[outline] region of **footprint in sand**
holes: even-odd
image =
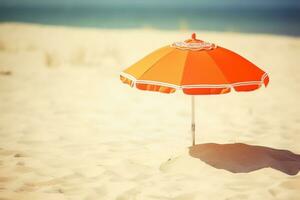
[[[0,75],[8,76],[13,74],[12,73],[12,72],[8,70],[0,70]]]
[[[59,188],[54,187],[56,188],[51,188],[47,190],[46,190],[43,192],[50,193],[58,193],[62,194],[65,193],[64,190],[65,189]]]
[[[16,163],[16,165],[21,166],[25,166],[25,162],[21,161],[20,161]]]
[[[27,157],[26,154],[22,153],[16,153],[14,156],[14,157],[19,158],[23,157]]]
[[[9,150],[5,150],[1,149],[0,152],[0,156],[8,156],[18,153],[17,151]]]
[[[175,157],[171,157],[166,161],[161,164],[159,170],[160,168],[160,171],[164,172],[168,171],[168,170],[172,165],[172,164],[176,162],[176,160],[181,156],[177,156]]]
[[[0,177],[0,183],[4,183],[9,182],[15,179],[14,177]]]

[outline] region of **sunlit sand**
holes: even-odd
[[[231,33],[203,32],[195,30],[199,39],[210,41],[238,52],[266,71],[270,77],[270,86],[248,93],[235,93],[212,96],[197,96],[196,101],[196,146],[191,147],[190,120],[190,98],[179,91],[173,94],[163,94],[138,90],[122,84],[119,78],[119,72],[157,48],[189,37],[191,32],[162,31],[145,29],[127,30],[113,30],[85,29],[9,23],[0,25],[0,199],[46,200],[51,199],[92,199],[117,200],[134,199],[148,200],[160,199],[187,200],[210,199],[271,199],[294,200],[300,199],[299,155],[300,151],[300,109],[299,105],[300,93],[300,58],[300,39],[296,37]]]

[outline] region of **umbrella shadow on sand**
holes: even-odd
[[[271,168],[277,170],[289,175],[296,175],[300,170],[300,155],[287,150],[276,149],[268,147],[262,146],[257,146],[240,143],[226,144],[206,143],[196,145],[189,148],[189,153],[192,157],[197,158],[211,166],[215,168],[222,169],[235,173],[246,173],[250,172],[264,168]]]

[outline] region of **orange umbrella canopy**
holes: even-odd
[[[176,42],[170,45],[165,46],[153,52],[122,72],[120,76],[122,82],[142,90],[156,91],[166,93],[172,93],[181,88],[185,94],[192,95],[223,94],[230,92],[232,88],[236,91],[251,91],[259,88],[263,85],[267,86],[269,81],[268,74],[241,56],[225,48],[200,40],[196,39],[196,35],[192,33],[192,38],[181,42]]]

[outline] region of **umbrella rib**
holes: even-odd
[[[217,67],[219,71],[220,71],[224,78],[228,83],[228,84],[230,87],[241,86],[254,85],[252,84],[259,85],[263,85],[264,81],[264,79],[269,75],[265,72],[261,77],[261,80],[259,81],[246,81],[240,82],[230,83],[227,79],[222,70],[218,67]],[[216,61],[212,58],[208,52],[206,52],[214,63],[217,65]],[[251,61],[246,60],[249,62]]]
[[[188,57],[190,53],[189,50],[187,53],[185,62],[183,66],[184,68],[182,73],[182,77],[180,82],[180,86],[181,90],[183,87],[182,83],[184,79],[184,76],[186,68],[186,63],[188,59]]]
[[[216,62],[206,50],[205,52],[215,65],[215,67],[220,73],[226,81],[228,84],[223,84],[226,85],[227,85],[231,87],[232,85],[228,80],[226,76],[224,75],[223,71],[219,68],[217,63]]]

